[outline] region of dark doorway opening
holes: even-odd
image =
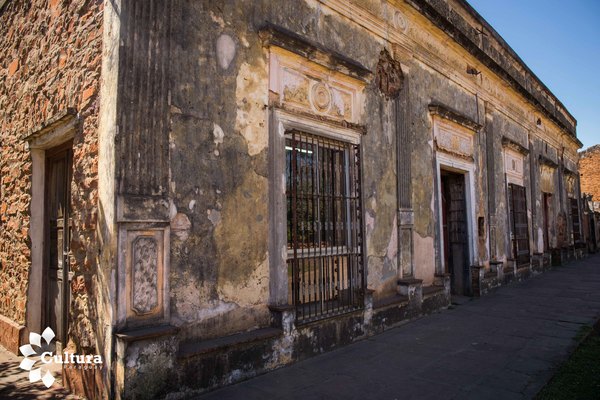
[[[44,326],[48,326],[55,332],[57,340],[64,346],[66,342],[68,323],[68,314],[70,298],[69,275],[69,253],[71,233],[71,225],[70,189],[72,177],[72,149],[70,143],[50,150],[46,152],[45,197],[45,242],[44,250],[45,254],[44,285],[45,308],[44,313]]]
[[[451,290],[452,294],[461,295],[470,295],[471,293],[469,270],[469,235],[467,227],[466,193],[465,182],[465,175],[458,173],[442,170],[441,177],[442,217],[444,247],[443,252],[445,272],[451,274]]]

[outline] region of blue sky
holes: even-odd
[[[586,148],[600,142],[600,0],[467,0],[497,31],[529,67],[559,99],[577,120],[577,136]]]

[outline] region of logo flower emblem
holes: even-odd
[[[40,356],[42,352],[38,353],[32,346],[33,345],[37,346],[42,351],[42,344],[41,339],[44,339],[45,343],[49,346],[56,335],[51,328],[47,327],[41,335],[32,331],[29,336],[29,344],[21,346],[19,349],[23,356],[25,357],[20,364],[20,368],[29,372],[29,380],[33,383],[41,380],[48,389],[54,383],[55,378],[50,371],[46,370],[42,378],[42,368],[33,368],[38,359],[28,357],[33,355]]]

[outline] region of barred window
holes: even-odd
[[[526,191],[524,187],[514,184],[509,184],[509,201],[510,213],[511,235],[513,250],[513,256],[517,262],[518,266],[527,265],[530,261],[529,234],[527,211]]]
[[[580,224],[579,211],[578,202],[576,198],[569,198],[570,204],[570,213],[572,224],[573,238],[575,244],[581,241]]]
[[[358,146],[353,144],[296,131],[290,131],[286,137],[285,145],[286,163],[287,236],[289,286],[290,302],[296,306],[298,323],[304,322],[350,311],[362,307],[363,276],[361,242],[361,214]]]

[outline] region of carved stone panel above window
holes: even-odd
[[[363,104],[363,94],[364,82],[330,69],[283,49],[272,46],[270,56],[270,90],[272,94],[271,101],[277,106],[288,109],[325,117],[334,120],[360,123]]]
[[[436,150],[444,152],[464,159],[473,160],[474,146],[474,132],[454,122],[435,116],[434,119],[434,135],[436,146]]]
[[[567,193],[569,197],[576,197],[576,188],[575,190],[576,184],[576,177],[574,174],[568,173],[569,174],[565,174],[565,185]]]
[[[524,186],[524,155],[510,148],[504,148],[504,165],[508,183],[513,183],[520,186]]]
[[[546,164],[540,164],[540,188],[542,192],[547,193],[555,193],[556,189],[555,186],[554,179],[556,168]]]

